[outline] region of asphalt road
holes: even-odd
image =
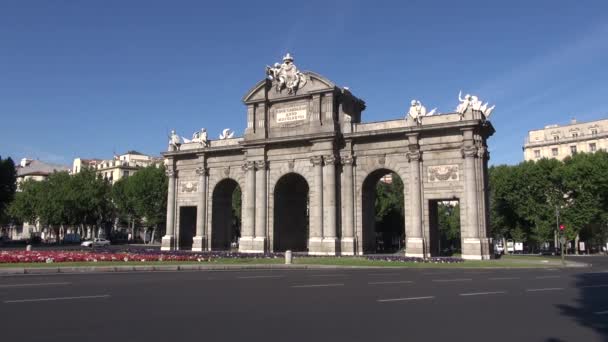
[[[595,267],[580,269],[515,270],[393,269],[180,272],[30,275],[0,276],[0,336],[2,341],[161,341],[197,340],[216,341],[534,341],[608,341],[608,258],[591,258]]]

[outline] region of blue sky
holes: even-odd
[[[29,157],[69,165],[74,157],[110,158],[113,153],[133,149],[157,155],[166,148],[167,132],[174,127],[184,137],[205,126],[213,139],[227,126],[243,134],[246,112],[241,99],[248,89],[264,77],[264,66],[279,61],[287,51],[293,54],[298,68],[318,72],[367,101],[364,122],[402,118],[412,98],[420,99],[429,109],[437,106],[442,113],[455,109],[459,89],[497,105],[491,119],[497,132],[489,141],[492,164],[515,164],[523,159],[521,148],[528,130],[554,123],[565,124],[574,116],[580,121],[608,118],[608,1],[593,1],[329,1],[266,2],[260,1],[17,1],[0,1],[0,155],[16,158]]]

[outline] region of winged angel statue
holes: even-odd
[[[299,71],[293,63],[294,59],[288,52],[283,58],[283,64],[275,63],[273,67],[266,66],[266,74],[268,78],[275,83],[276,91],[280,93],[285,87],[289,94],[295,94],[297,90],[303,88],[307,82],[307,78],[306,75]]]

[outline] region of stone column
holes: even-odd
[[[255,228],[254,249],[262,253],[266,251],[267,241],[267,236],[266,232],[267,226],[267,165],[266,161],[256,161],[255,165],[257,170],[255,178],[256,182],[255,201]]]
[[[315,156],[310,159],[313,166],[313,184],[315,197],[310,200],[309,234],[309,254],[323,254],[322,246],[323,228],[323,158],[320,156]]]
[[[243,169],[246,174],[243,205],[243,212],[241,233],[241,237],[239,240],[239,252],[256,252],[253,245],[253,241],[255,233],[254,226],[255,228],[255,164],[253,161],[249,161],[244,164]]]
[[[169,169],[167,169],[166,173],[169,179],[168,182],[167,214],[166,229],[166,235],[162,239],[161,250],[171,250],[175,248],[175,204],[176,200],[175,196],[176,178],[177,172],[172,164]]]
[[[466,208],[465,212],[466,216],[463,221],[465,226],[461,228],[462,248],[462,257],[465,259],[482,259],[487,258],[482,255],[482,249],[480,235],[478,203],[479,199],[477,188],[477,184],[475,164],[478,153],[478,147],[469,144],[462,147],[462,152],[464,160],[464,178],[465,206]]]
[[[353,177],[353,159],[350,155],[342,158],[341,160],[343,167],[343,178],[344,182],[342,185],[343,193],[342,204],[344,212],[344,219],[342,223],[341,254],[346,255],[354,255],[356,246],[354,235],[354,200]]]
[[[204,167],[200,167],[196,169],[196,173],[199,177],[198,185],[200,190],[197,206],[196,227],[196,235],[193,239],[193,244],[192,251],[202,251],[206,250],[207,244],[207,235],[205,230],[207,219],[207,175],[208,171]]]
[[[414,257],[424,257],[425,254],[422,218],[421,188],[420,165],[421,154],[420,150],[416,148],[407,153],[410,168],[409,177],[409,193],[408,197],[409,203],[409,211],[410,219],[409,223],[406,227],[406,255]]]
[[[337,225],[336,190],[336,164],[340,161],[332,155],[324,157],[325,164],[323,168],[323,250],[325,254],[334,255],[339,252],[339,248],[337,234]]]

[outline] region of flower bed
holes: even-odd
[[[0,263],[51,263],[74,262],[157,262],[161,261],[168,262],[184,261],[193,262],[209,262],[221,258],[240,259],[249,258],[262,258],[266,259],[283,257],[283,253],[257,254],[227,252],[208,252],[194,253],[185,251],[179,252],[143,251],[127,251],[123,252],[101,251],[2,251],[0,254]]]
[[[395,256],[374,256],[373,255],[365,257],[369,260],[383,261],[396,262],[403,262],[426,263],[457,263],[464,262],[464,259],[460,258],[452,257],[439,257],[421,258],[417,257]]]

